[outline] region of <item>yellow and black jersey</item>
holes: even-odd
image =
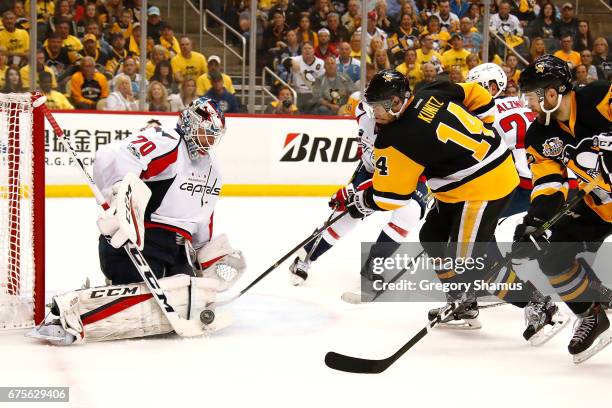
[[[427,178],[427,183],[436,198],[442,202],[451,203],[479,200],[495,200],[509,195],[520,182],[511,154],[499,135],[484,124],[493,120],[492,113],[495,105],[489,93],[479,84],[453,84],[449,82],[437,82],[420,89],[413,97],[403,114],[394,122],[380,128],[375,144],[375,171],[373,179],[373,200],[380,209],[392,210],[405,205],[414,191],[421,173]]]
[[[593,146],[593,136],[612,130],[612,86],[610,81],[595,81],[568,94],[570,101],[570,117],[568,121],[551,121],[549,126],[534,121],[526,133],[525,141],[527,156],[531,168],[534,187],[531,196],[532,205],[529,213],[541,219],[547,219],[557,210],[567,197],[567,168],[578,176],[579,183],[583,185],[591,181],[599,175],[597,168],[599,148]],[[604,221],[612,222],[612,187],[603,181],[584,200]]]

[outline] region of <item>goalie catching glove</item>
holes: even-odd
[[[121,248],[129,240],[141,250],[144,248],[144,236],[145,232],[144,223],[144,218],[146,207],[151,196],[151,192],[147,185],[137,176],[132,173],[127,173],[122,180],[114,184],[112,188],[112,196],[109,203],[109,208],[100,215],[97,222],[98,227],[101,233],[107,238],[109,243],[115,248]]]
[[[201,269],[200,276],[217,280],[219,284],[218,292],[222,292],[230,288],[240,277],[246,269],[246,262],[241,250],[236,250],[231,246],[227,237],[224,233],[213,238],[203,247],[197,251],[197,261]]]

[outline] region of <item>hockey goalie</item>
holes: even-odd
[[[224,234],[213,237],[213,214],[222,183],[212,150],[219,142],[225,131],[224,115],[213,100],[202,97],[193,102],[181,112],[175,129],[164,128],[156,121],[150,121],[146,127],[128,138],[103,147],[96,154],[93,179],[110,206],[98,217],[100,266],[108,285],[103,287],[87,287],[53,297],[51,311],[42,325],[28,335],[58,345],[148,336],[172,332],[173,328],[123,247],[127,240],[137,246],[158,279],[168,301],[183,319],[198,319],[207,324],[205,332],[217,330],[228,324],[227,314],[221,319],[210,307],[216,300],[217,294],[230,288],[242,274],[246,265],[242,253],[232,247]]]

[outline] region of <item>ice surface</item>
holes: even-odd
[[[574,366],[566,349],[572,331],[568,328],[542,348],[531,348],[522,338],[523,312],[508,305],[481,312],[482,331],[434,331],[381,375],[346,374],[328,369],[322,359],[329,350],[359,356],[382,359],[395,351],[423,326],[430,304],[402,304],[348,305],[339,300],[342,292],[358,287],[359,241],[374,241],[387,215],[377,213],[313,265],[306,287],[295,288],[288,285],[287,265],[283,265],[231,306],[235,321],[231,327],[208,338],[181,339],[171,335],[145,339],[100,343],[64,348],[43,345],[21,336],[23,332],[0,333],[1,365],[0,386],[70,386],[70,404],[52,406],[91,407],[412,407],[516,407],[525,405],[543,407],[609,406],[611,395],[612,349],[607,349],[583,365]],[[326,198],[221,198],[215,214],[215,231],[227,233],[234,247],[241,249],[247,258],[248,272],[236,286],[246,285],[328,218]],[[47,296],[81,286],[88,276],[96,286],[103,283],[97,256],[96,206],[93,199],[47,199]],[[509,240],[514,223],[511,219],[503,224],[498,238]]]

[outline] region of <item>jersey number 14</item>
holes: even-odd
[[[448,111],[456,117],[469,134],[466,134],[443,123],[439,124],[436,130],[436,133],[439,140],[446,144],[449,140],[458,145],[468,150],[472,151],[472,157],[479,162],[485,158],[490,149],[491,144],[484,140],[475,140],[472,135],[481,135],[489,137],[494,137],[494,132],[484,126],[483,122],[469,113],[457,104],[451,102],[448,106]]]

